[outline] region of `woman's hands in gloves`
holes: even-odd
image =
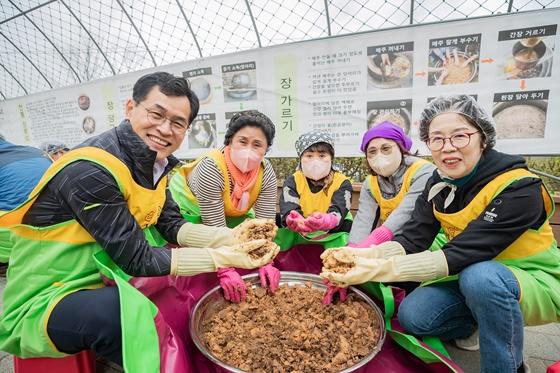
[[[306,234],[312,231],[306,224],[306,219],[301,214],[296,211],[292,210],[286,218],[286,224],[289,229],[295,232],[302,234]]]
[[[222,268],[217,271],[217,275],[219,280],[220,285],[224,293],[225,299],[235,303],[239,303],[245,300],[247,293],[246,285],[238,272],[233,268]]]
[[[321,256],[323,267],[321,277],[328,279],[333,285],[344,287],[351,285],[360,284],[370,281],[382,282],[415,281],[419,282],[443,277],[448,275],[448,268],[444,252],[440,250],[432,252],[426,251],[420,253],[407,255],[398,255],[385,259],[371,257],[372,248],[366,249],[346,248],[326,250]],[[361,254],[364,250],[369,252]]]
[[[393,237],[392,231],[383,225],[381,225],[372,231],[365,239],[358,243],[352,246],[355,247],[368,247],[372,245],[378,245],[385,242],[390,241]]]
[[[272,294],[278,289],[280,280],[280,272],[277,268],[273,266],[273,263],[270,263],[260,268],[258,272],[262,288],[268,288]]]
[[[325,278],[322,282],[328,287],[323,297],[322,302],[323,305],[328,305],[332,303],[336,295],[338,294],[338,302],[341,303],[345,301],[347,297],[347,289],[342,287],[334,286],[329,280]]]
[[[315,212],[306,219],[306,226],[312,231],[327,231],[337,227],[340,221],[340,216],[334,213],[327,213]]]

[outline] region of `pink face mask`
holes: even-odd
[[[261,163],[264,157],[263,155],[260,155],[253,150],[249,148],[236,149],[232,148],[230,150],[230,156],[231,160],[234,164],[241,172],[245,173],[253,170],[257,168]]]
[[[301,161],[302,172],[306,177],[316,181],[320,180],[327,176],[330,172],[331,168],[331,161],[327,160],[313,159],[309,160],[303,157]]]

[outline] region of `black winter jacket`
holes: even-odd
[[[542,225],[547,218],[541,191],[541,180],[535,177],[522,179],[506,187],[476,219],[469,223],[464,231],[446,244],[443,248],[447,261],[450,275],[457,274],[469,265],[494,258],[528,229],[536,229]],[[522,157],[506,154],[493,150],[488,150],[482,155],[475,174],[467,183],[456,190],[453,202],[444,210],[444,202],[450,191],[449,187],[437,194],[431,202],[427,201],[428,192],[433,185],[442,181],[436,170],[415,205],[411,220],[400,235],[395,236],[394,240],[400,243],[408,253],[416,253],[426,250],[430,245],[440,229],[440,224],[433,214],[433,204],[438,212],[454,213],[463,209],[487,183],[499,175],[510,170],[528,167]],[[484,220],[486,210],[492,210],[494,221]]]
[[[76,161],[67,166],[51,179],[24,217],[23,223],[40,227],[75,219],[87,230],[125,272],[133,276],[157,276],[170,274],[170,250],[163,248],[151,248],[145,238],[143,232],[130,212],[115,180],[111,174],[97,164],[87,161]],[[119,126],[87,140],[76,147],[94,146],[105,150],[126,164],[138,184],[146,188],[154,190],[156,186],[179,161],[173,156],[168,157],[168,163],[163,174],[155,185],[153,179],[153,169],[156,155],[133,130],[129,121],[125,120]],[[185,222],[181,216],[178,207],[166,190],[166,201],[156,227],[167,241],[176,243],[177,231]],[[83,209],[97,203],[102,206],[94,209]]]

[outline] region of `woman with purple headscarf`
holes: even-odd
[[[352,247],[367,247],[380,244],[391,240],[394,235],[401,232],[404,225],[410,219],[417,198],[424,189],[426,183],[434,171],[435,166],[424,160],[411,155],[410,151],[412,142],[399,126],[389,121],[384,121],[364,134],[361,146],[361,150],[365,153],[367,162],[371,175],[364,181],[360,195],[359,208],[350,232],[349,242]]]

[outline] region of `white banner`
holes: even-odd
[[[177,155],[181,158],[193,158],[223,143],[226,126],[232,114],[243,109],[259,109],[276,123],[277,134],[269,157],[295,156],[294,142],[301,133],[318,128],[331,130],[335,139],[337,156],[358,156],[361,137],[365,130],[387,118],[401,125],[414,140],[414,149],[428,155],[425,145],[418,140],[418,119],[424,107],[435,96],[460,93],[472,95],[495,119],[498,136],[497,148],[505,152],[532,155],[560,154],[560,87],[558,53],[560,8],[546,10],[405,27],[282,45],[174,64],[0,102],[0,132],[13,142],[34,145],[49,139],[57,139],[73,146],[118,124],[123,118],[124,101],[131,96],[132,86],[140,76],[153,71],[164,70],[189,79],[201,102],[200,112]]]

